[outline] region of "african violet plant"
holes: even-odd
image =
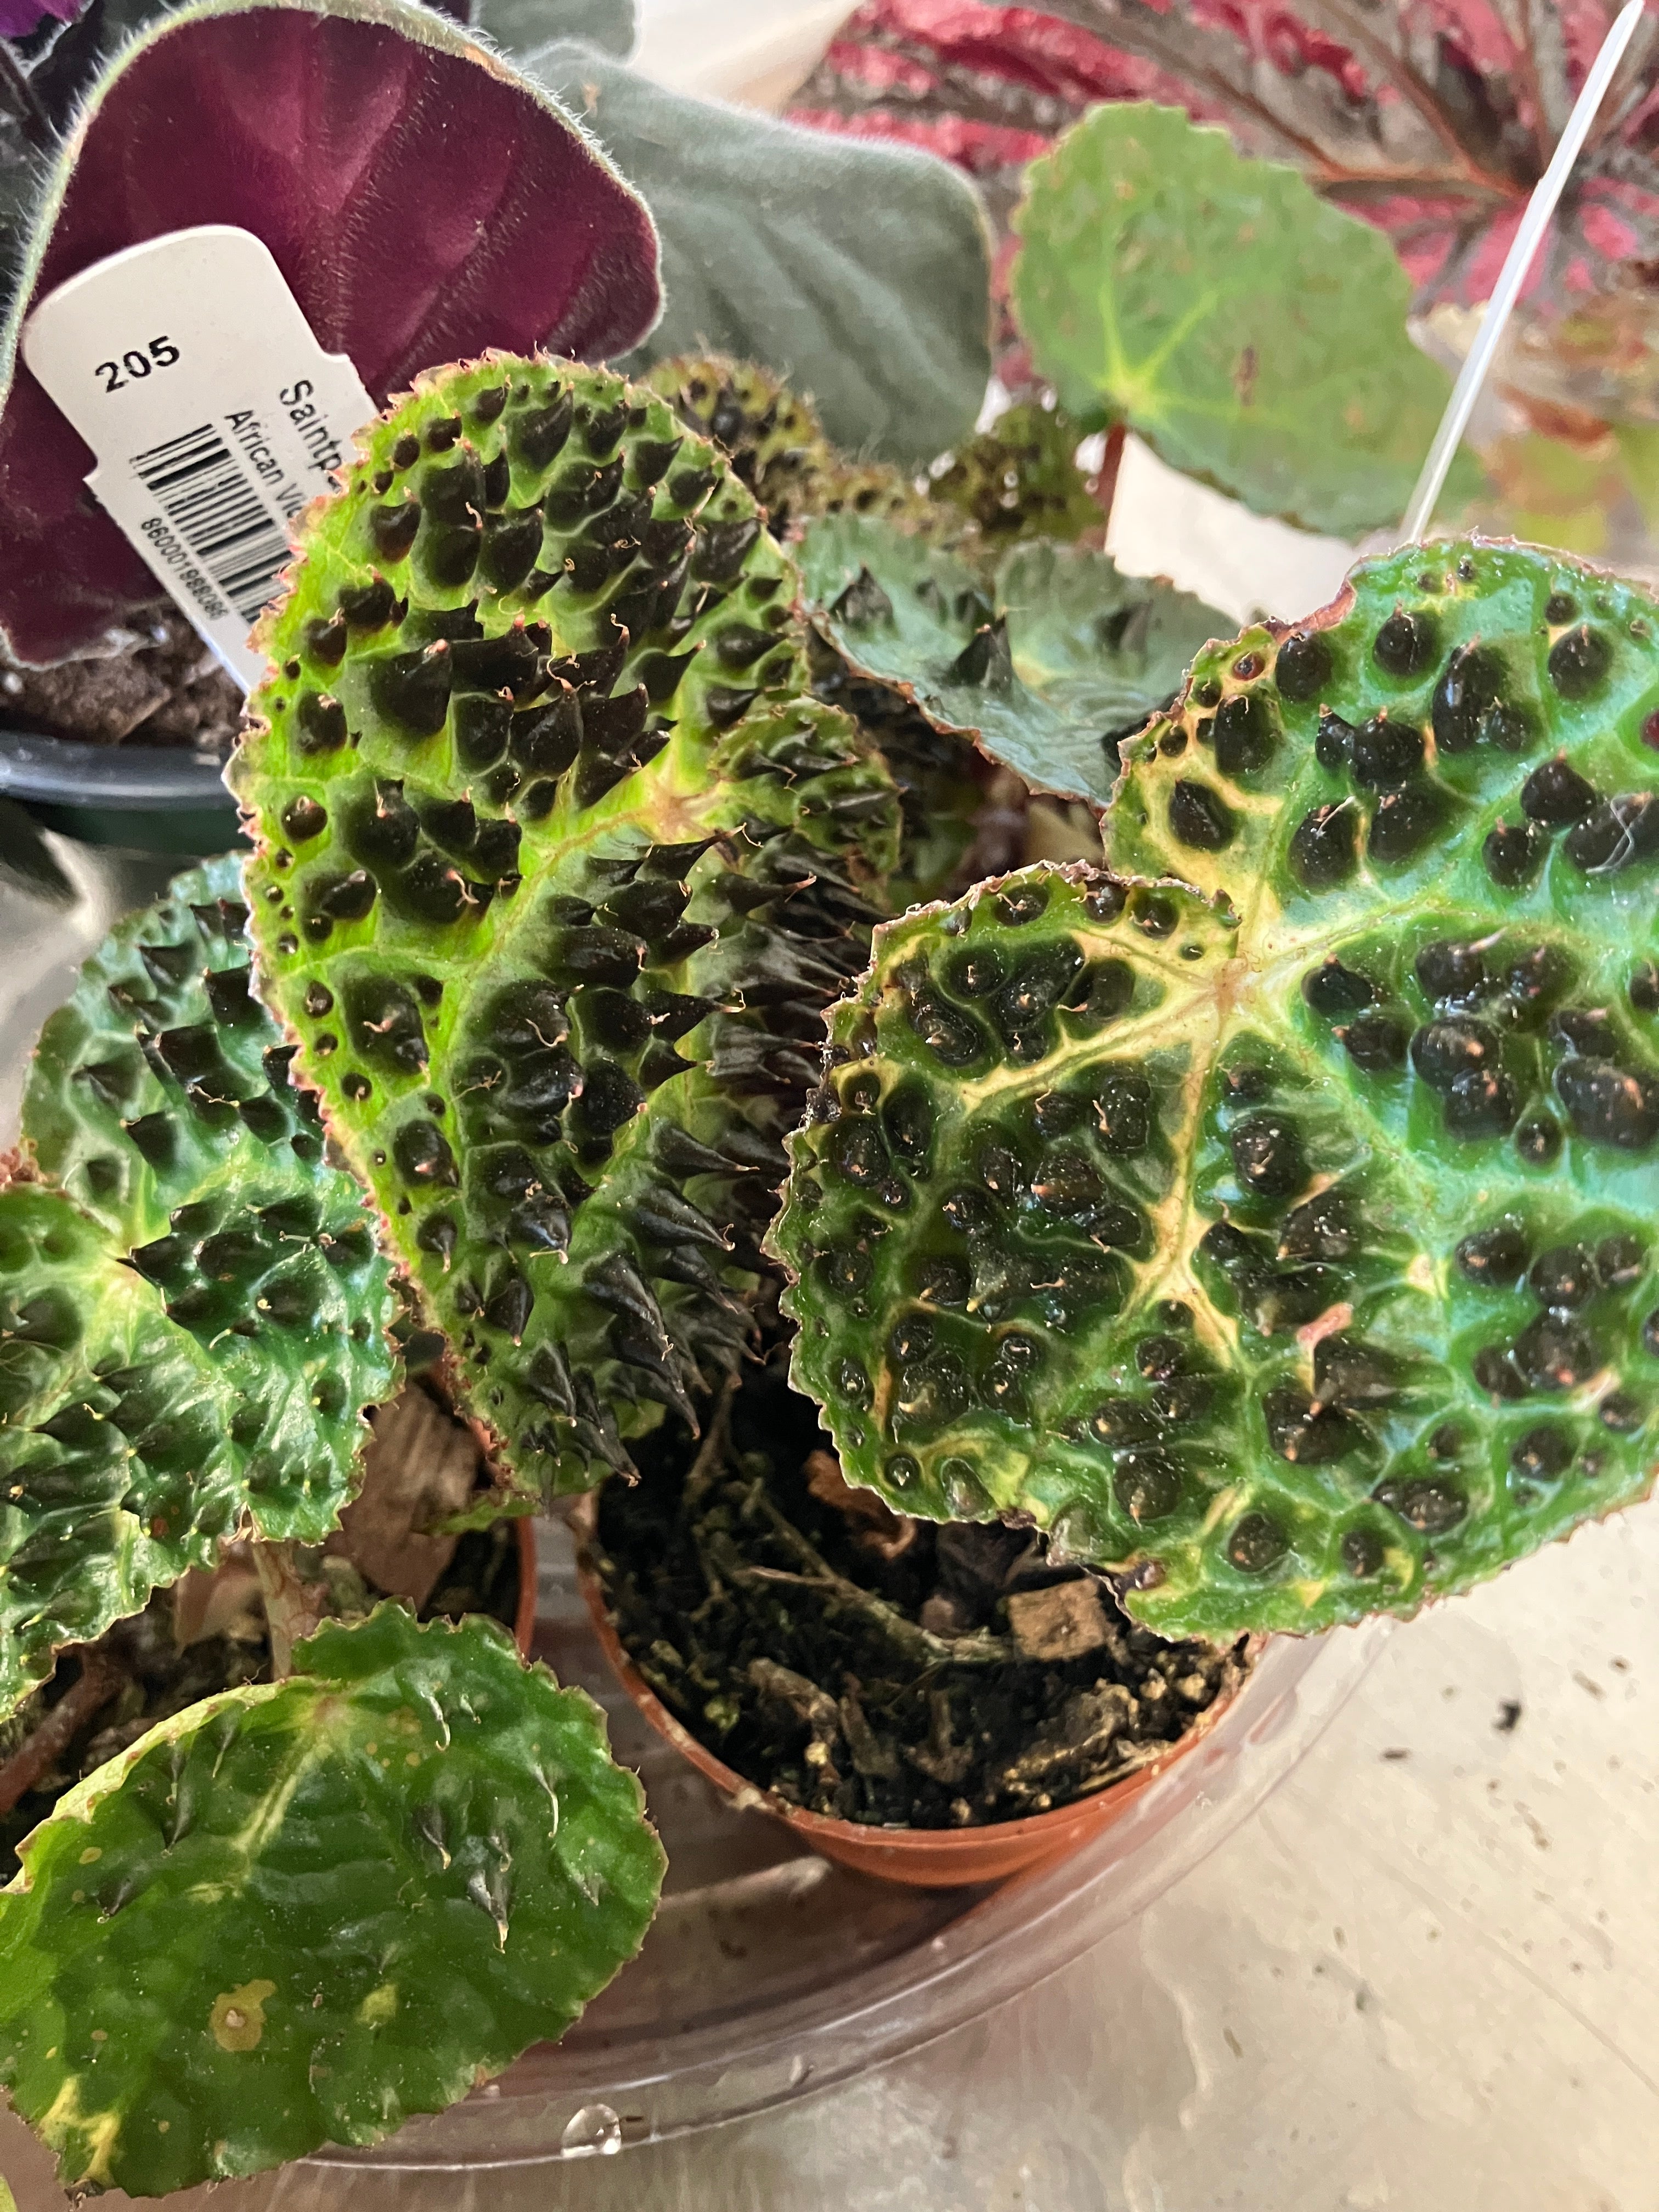
[[[94,0],[77,21],[27,54],[0,40],[0,651],[32,665],[93,650],[157,597],[156,583],[112,521],[85,500],[88,452],[17,357],[22,319],[46,293],[108,254],[179,228],[228,222],[263,238],[325,348],[348,355],[378,404],[426,368],[495,346],[650,363],[708,334],[806,377],[841,442],[915,465],[971,429],[988,374],[988,247],[975,195],[947,166],[902,149],[855,146],[670,93],[619,64],[632,33],[614,6],[491,0],[471,31],[415,0]]]

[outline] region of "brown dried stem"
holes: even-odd
[[[9,1814],[62,1756],[82,1728],[117,1693],[128,1680],[125,1671],[107,1656],[88,1646],[81,1651],[82,1665],[78,1679],[52,1707],[40,1725],[0,1767],[0,1816]]]
[[[295,1547],[289,1544],[258,1542],[252,1548],[270,1638],[273,1676],[280,1681],[291,1674],[294,1648],[311,1636],[333,1609],[328,1584],[321,1576],[307,1577],[301,1572]]]

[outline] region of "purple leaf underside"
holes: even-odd
[[[659,310],[656,237],[647,210],[558,108],[493,58],[411,10],[399,21],[271,6],[173,20],[115,67],[66,145],[29,302],[108,254],[167,232],[209,222],[240,225],[264,240],[325,349],[348,354],[378,403],[410,384],[418,369],[495,348],[602,359],[639,341]],[[155,580],[82,487],[94,458],[19,361],[0,416],[0,632],[25,662],[48,663],[93,647],[104,630],[158,595]]]

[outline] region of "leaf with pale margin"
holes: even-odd
[[[841,514],[811,520],[799,548],[807,610],[839,651],[860,672],[902,690],[940,727],[970,734],[989,757],[1012,768],[1035,790],[1105,805],[1117,775],[1117,742],[1173,697],[1195,652],[1228,626],[1227,618],[1163,580],[1126,577],[1106,554],[1036,542],[1017,547],[1003,559],[988,598],[981,574],[960,555],[931,546],[880,518]]]
[[[716,351],[764,364],[813,400],[828,435],[842,451],[906,463],[926,462],[972,431],[989,376],[989,246],[976,195],[955,171],[928,155],[891,146],[839,143],[759,114],[676,93],[584,48],[565,44],[526,57],[526,65],[566,100],[649,203],[661,240],[665,312],[645,345],[619,364],[635,374],[678,353]]]
[[[0,2083],[57,2154],[64,2185],[149,2196],[269,2168],[330,2142],[371,2144],[415,2113],[442,2111],[538,2039],[558,2038],[639,1947],[655,1907],[665,1862],[635,1777],[611,1762],[602,1713],[586,1695],[520,1662],[504,1631],[480,1619],[423,1627],[391,1602],[356,1626],[326,1625],[295,1653],[298,1672],[283,1683],[224,1692],[167,1720],[71,1790],[21,1848],[22,1874],[0,1897]]]
[[[1314,1630],[1379,1610],[1406,1614],[1647,1493],[1659,1460],[1659,1249],[1652,1206],[1659,1127],[1659,607],[1647,593],[1544,551],[1471,542],[1417,548],[1358,568],[1341,599],[1300,629],[1262,625],[1200,653],[1182,701],[1130,743],[1106,836],[1119,876],[1035,868],[878,931],[872,973],[834,1017],[827,1077],[799,1133],[775,1244],[794,1270],[795,1376],[824,1406],[846,1474],[911,1515],[1036,1522],[1063,1552],[1110,1569],[1133,1616],[1167,1636]]]
[[[1194,126],[1180,112],[1139,104],[1098,109],[1029,171],[1027,197],[1014,221],[1022,244],[1012,280],[1015,309],[1037,366],[1079,419],[1124,420],[1170,464],[1268,514],[1345,537],[1399,517],[1446,404],[1449,380],[1407,339],[1408,285],[1390,250],[1374,231],[1321,201],[1296,170],[1239,156],[1221,131]],[[1449,495],[1468,492],[1471,478],[1460,473]]]

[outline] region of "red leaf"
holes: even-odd
[[[31,302],[98,259],[143,240],[205,222],[240,225],[264,240],[325,349],[349,354],[377,401],[407,386],[417,370],[496,347],[603,358],[626,349],[650,330],[659,309],[656,236],[647,209],[555,106],[497,59],[413,9],[392,21],[270,6],[167,21],[113,70],[64,149],[62,197],[29,297]],[[85,649],[159,588],[113,524],[88,505],[82,482],[94,459],[21,363],[0,416],[0,629],[21,659],[46,663]]]

